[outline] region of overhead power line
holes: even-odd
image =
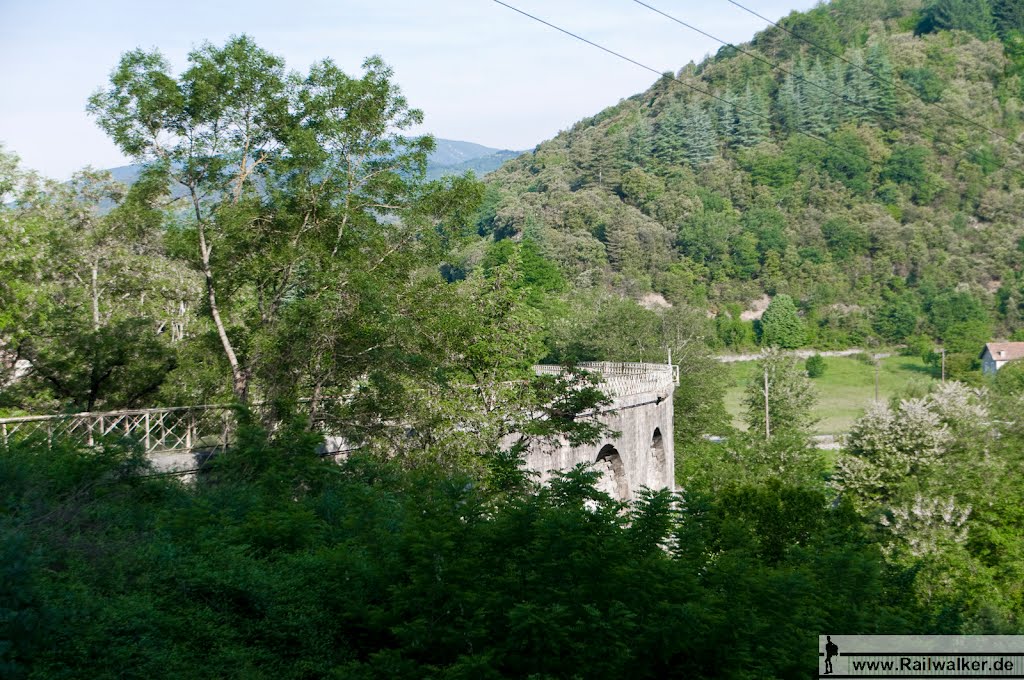
[[[842,61],[862,71],[875,79],[888,84],[904,93],[912,96],[922,102],[979,129],[986,131],[1008,141],[1015,146],[1024,149],[1024,145],[1014,139],[972,119],[933,102],[925,102],[918,93],[901,85],[895,81],[882,76],[872,69],[859,65],[803,36],[733,0],[725,0],[729,3],[783,31],[804,43],[812,46],[824,53]]]
[[[500,0],[492,1],[537,22],[556,30],[562,33],[662,77],[667,77],[689,89],[726,104],[740,111],[744,111],[771,123],[772,117],[723,98],[709,91],[682,80],[668,72],[663,72],[606,47]],[[867,155],[851,149],[840,147],[827,139],[812,133],[796,130],[795,133],[820,142],[843,153],[859,157],[875,165],[875,161]]]
[[[501,0],[492,0],[495,2],[522,15],[599,49],[616,57],[624,60],[654,73],[659,76],[664,75],[660,71],[603,46],[589,40],[579,35],[559,27],[540,18],[506,3]]]

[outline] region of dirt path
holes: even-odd
[[[865,349],[853,348],[852,349],[827,351],[807,350],[794,350],[791,354],[799,358],[807,358],[816,354],[825,357],[838,357],[849,356],[857,354],[867,353]],[[722,355],[715,357],[719,362],[726,363],[750,361],[754,361],[761,358],[761,353],[753,353],[749,354],[734,354]],[[875,359],[884,359],[894,355],[891,353],[876,353],[870,355]]]
[[[845,435],[825,434],[812,435],[810,438],[816,448],[822,450],[841,450]],[[727,441],[727,437],[710,435],[703,435],[702,438],[706,441],[718,443]]]

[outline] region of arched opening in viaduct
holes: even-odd
[[[625,500],[629,498],[629,484],[622,459],[617,449],[610,443],[601,448],[595,462],[595,470],[602,474],[596,485],[597,489],[606,493],[619,500]]]
[[[665,465],[666,459],[664,441],[660,428],[656,428],[653,433],[651,447],[651,452],[653,459],[658,467],[658,470],[663,470]]]

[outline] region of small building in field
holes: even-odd
[[[982,363],[982,370],[984,374],[993,374],[1008,362],[1024,358],[1024,342],[991,342],[986,344],[980,356]]]

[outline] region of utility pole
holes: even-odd
[[[879,400],[879,360],[876,356],[874,359],[874,377],[875,399],[876,404]]]
[[[765,414],[765,428],[766,440],[770,439],[770,423],[769,400],[769,392],[768,369],[765,365],[764,372],[764,392]]]

